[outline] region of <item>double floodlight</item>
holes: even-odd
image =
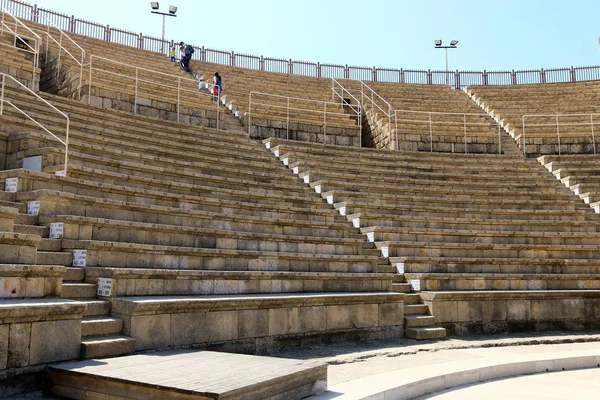
[[[151,9],[157,12],[159,8],[159,2],[151,2]],[[169,14],[171,15],[175,15],[177,11],[177,7],[172,5],[169,8]]]
[[[436,47],[441,47],[443,43],[442,40],[435,40],[434,43]],[[458,40],[452,40],[450,43],[450,47],[456,47],[459,42]]]

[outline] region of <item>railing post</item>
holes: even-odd
[[[546,73],[543,68],[541,69],[540,70],[540,82],[542,83],[546,83]]]
[[[2,74],[2,81],[0,95],[0,116],[3,115],[4,99],[4,94],[5,78],[5,74]]]
[[[430,151],[432,154],[433,150],[433,139],[432,122],[432,115],[430,111],[429,114],[429,119],[430,137]]]
[[[458,70],[457,70],[455,74],[455,89],[460,90],[461,86],[461,75]]]
[[[135,67],[135,89],[134,108],[134,114],[137,114],[137,110],[138,94],[138,77],[139,71],[138,67]]]
[[[265,69],[265,65],[264,58],[261,54],[259,64],[259,70],[264,71]]]
[[[289,74],[293,74],[293,64],[292,59],[289,59],[288,64],[288,72]]]
[[[38,8],[37,4],[35,4],[33,5],[32,14],[32,21],[37,23],[39,21],[38,14]]]
[[[403,69],[400,69],[399,75],[400,81],[400,83],[405,83],[405,74]]]
[[[178,77],[177,97],[177,121],[179,124],[180,120],[180,95],[181,81],[181,77]]]
[[[205,62],[206,60],[206,50],[204,46],[202,46],[201,51],[200,57],[201,61]]]
[[[432,75],[431,70],[427,70],[427,84],[430,85],[432,84]]]
[[[594,127],[593,114],[590,114],[591,126],[592,138],[594,154],[596,155],[596,149],[595,136]]]
[[[372,77],[372,81],[375,82],[377,82],[377,71],[375,66],[373,66],[371,73]]]
[[[464,135],[464,147],[465,145],[464,153],[466,154],[468,153],[467,148],[467,127],[466,118],[466,114],[463,114]]]
[[[141,31],[138,37],[138,48],[143,49],[144,49],[144,37],[142,32]],[[165,45],[163,44],[165,43],[161,44],[161,47]]]
[[[70,32],[75,32],[75,18],[73,14],[70,18],[69,23],[69,28],[68,28]]]
[[[482,77],[483,85],[487,86],[488,84],[488,74],[486,70],[484,70],[482,74]]]
[[[231,66],[235,66],[236,64],[235,54],[234,51],[231,51],[230,60],[230,64]]]
[[[516,85],[517,83],[516,74],[514,70],[512,70],[511,73],[511,83],[512,85]]]
[[[350,76],[349,69],[348,65],[346,64],[344,68],[344,77],[347,79],[349,79]]]
[[[104,40],[110,42],[111,36],[110,26],[107,24],[105,28],[105,35]]]
[[[559,117],[560,116],[556,115],[557,137],[558,143],[558,149],[559,157],[561,154],[561,149],[560,134],[559,121]]]
[[[321,72],[321,66],[320,62],[317,62],[316,73],[317,71],[317,77],[322,77]]]
[[[572,65],[570,68],[570,74],[571,82],[575,82],[577,81],[576,76],[575,69]]]

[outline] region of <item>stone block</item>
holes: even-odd
[[[327,330],[342,329],[347,329],[351,327],[349,313],[349,308],[346,306],[326,306]]]
[[[163,314],[161,315],[148,315],[132,316],[130,323],[130,335],[136,339],[136,349],[139,350],[164,347],[168,346],[171,341],[170,329],[171,329],[171,314]]]
[[[360,328],[373,327],[378,325],[378,304],[358,304],[349,306],[349,316],[352,326]]]
[[[81,320],[59,320],[51,321],[33,322],[31,326],[31,336],[29,365],[35,365],[45,363],[74,359],[78,358],[80,354],[81,336]],[[50,340],[47,338],[60,338],[60,340]]]
[[[7,369],[7,364],[9,349],[9,324],[0,325],[0,370]]]
[[[198,312],[196,313],[192,313],[172,314],[170,319],[171,327],[170,325],[171,337],[170,344],[174,346],[187,345],[202,343],[206,341],[206,312]]]
[[[394,326],[403,325],[404,312],[403,308],[404,306],[402,302],[396,302],[394,303],[383,303],[379,304],[378,311],[379,325],[380,327],[389,326]]]
[[[298,316],[299,332],[317,332],[325,330],[327,327],[327,320],[326,307],[320,306],[316,306],[314,307],[300,307],[298,311]]]
[[[216,311],[212,312],[208,312],[206,324],[207,328],[207,341],[215,341],[234,340],[238,338],[239,327],[238,326],[238,311]]]
[[[11,324],[10,326],[8,347],[8,356],[6,368],[19,368],[29,366],[30,352],[31,324],[29,322],[24,324]],[[1,336],[2,336],[0,327],[0,342],[2,341]],[[1,366],[1,360],[2,356],[0,353],[0,368]]]
[[[254,310],[240,310],[238,316],[238,339],[264,337],[269,335],[269,310],[263,309],[258,309]]]
[[[269,335],[282,335],[286,334],[297,333],[299,328],[298,319],[298,310],[297,306],[292,308],[277,308],[269,310]]]
[[[530,301],[525,299],[520,299],[516,300],[506,300],[507,314],[507,321],[528,321],[532,319],[531,306]]]

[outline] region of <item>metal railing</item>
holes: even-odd
[[[361,81],[361,88],[360,92],[361,96],[361,103],[365,108],[365,112],[369,112],[376,113],[378,109],[388,120],[388,134],[391,135],[392,119],[392,111],[393,109],[390,103],[369,86],[365,82]],[[395,149],[398,150],[398,143],[396,137]]]
[[[589,114],[527,114],[522,116],[522,122],[521,143],[524,156],[527,157],[526,145],[527,147],[526,134],[526,128],[542,128],[542,131],[546,131],[546,127],[550,127],[547,132],[555,131],[557,140],[558,154],[561,155],[561,134],[564,136],[568,135],[571,136],[574,134],[581,137],[592,137],[593,153],[597,154],[595,137],[596,129],[600,121],[595,123],[594,117],[600,118],[600,114],[596,113]],[[542,119],[542,121],[535,123],[526,123],[527,119],[533,120],[538,119]],[[574,126],[579,132],[573,132],[568,129]],[[562,122],[566,119],[575,122]]]
[[[88,89],[88,104],[91,104],[92,88],[94,80],[94,72],[96,72],[96,79],[98,79],[98,75],[105,74],[132,80],[134,85],[134,109],[133,113],[137,114],[140,97],[142,83],[147,84],[153,88],[162,88],[164,94],[164,90],[176,90],[176,104],[177,122],[180,122],[180,111],[182,94],[188,93],[194,95],[209,96],[216,100],[216,104],[215,108],[217,115],[216,127],[219,129],[220,108],[220,91],[216,98],[212,94],[200,92],[198,89],[193,90],[182,87],[182,83],[193,83],[196,87],[199,83],[196,80],[136,66],[94,55],[90,55],[89,62],[85,67],[89,66]],[[171,81],[169,84],[143,78],[142,75],[149,75],[153,77],[159,76]],[[94,66],[94,59],[97,63],[104,63],[104,68]],[[115,87],[115,92],[123,89]],[[207,87],[212,89],[212,85],[208,83]],[[129,74],[123,73],[130,70]],[[115,71],[109,71],[110,67]]]
[[[459,89],[472,85],[507,85],[561,82],[573,82],[600,79],[600,66],[567,67],[563,68],[516,71],[458,71],[415,70],[329,64],[242,54],[238,54],[232,51],[205,48],[204,46],[193,46],[196,50],[192,59],[227,65],[272,72],[277,72],[317,77],[400,83],[429,84],[445,85],[447,76],[452,87]],[[53,20],[55,25],[69,31],[99,39],[152,51],[157,51],[163,45],[171,46],[175,41],[169,41],[112,27],[47,10],[34,5],[16,0],[0,0],[2,5],[13,10],[18,17],[35,21],[37,15],[46,15]]]
[[[470,127],[497,127],[498,155],[502,153],[501,138],[501,127],[500,123],[480,122],[467,121],[469,117],[488,117],[484,114],[470,113],[435,112],[408,110],[394,110],[394,122],[395,142],[399,143],[399,132],[398,125],[403,123],[420,124],[425,125],[429,132],[430,142],[430,152],[434,152],[433,139],[436,127],[440,125],[445,128],[452,126],[462,127],[464,147],[464,153],[468,155],[468,138],[472,136],[476,138],[476,134],[469,130]],[[412,114],[413,116],[405,118],[401,118],[400,114]],[[441,120],[434,120],[433,116],[448,118]],[[423,116],[425,119],[418,119],[418,116]],[[454,148],[454,143],[451,144]],[[411,134],[415,134],[413,131]]]
[[[32,74],[31,89],[35,89],[35,83],[36,71],[39,66],[39,54],[41,39],[41,37],[11,14],[4,8],[3,9],[0,30],[0,34],[4,35],[7,32],[13,35],[13,42],[11,47],[18,47],[22,50],[33,54],[32,67]],[[8,45],[0,41],[1,45]],[[8,22],[6,16],[10,17]],[[19,32],[19,28],[21,28],[21,35]],[[33,45],[28,42],[33,41]],[[14,22],[14,30],[12,27]]]
[[[328,115],[330,118],[330,128],[331,126],[331,119],[340,116],[346,117],[353,114],[348,114],[344,112],[339,112],[340,103],[279,95],[254,91],[251,91],[249,95],[249,106],[247,114],[248,131],[249,137],[251,134],[253,112],[256,113],[252,108],[262,106],[277,109],[282,111],[285,110],[286,116],[285,120],[286,124],[286,138],[289,139],[290,123],[302,123],[311,125],[315,125],[317,118],[308,120],[298,117],[298,114],[313,114],[319,116],[319,121],[322,114],[324,140],[323,138],[323,144],[327,144],[327,137]],[[360,109],[351,109],[356,113],[356,117],[360,120]],[[265,119],[279,121],[275,116],[270,116],[269,118],[265,117]],[[301,107],[302,102],[308,106]],[[316,105],[308,109],[309,105]],[[331,108],[336,111],[328,111]],[[359,129],[359,135],[361,134]]]
[[[4,115],[4,105],[5,103],[10,105],[40,128],[50,135],[60,143],[65,146],[64,163],[64,175],[67,177],[69,140],[69,135],[70,121],[68,115],[64,113],[17,80],[11,76],[0,72],[1,79],[0,94],[0,116]],[[31,94],[37,99],[40,100],[66,119],[65,135],[65,139],[63,140],[44,126],[38,122],[26,112],[17,106],[6,97],[5,88],[7,84],[7,77],[19,87],[24,89]]]
[[[360,100],[355,96],[338,81],[334,78],[332,78],[332,96],[334,101],[339,100],[342,106],[348,108],[358,115],[358,119],[357,123],[360,127],[362,132],[362,104]],[[354,100],[354,103],[351,101]]]

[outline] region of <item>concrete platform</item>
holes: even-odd
[[[159,352],[107,359],[63,363],[51,367],[47,392],[52,395],[73,399],[111,399],[121,398],[146,400],[155,399],[241,399],[254,400],[299,399],[325,391],[327,383],[327,365],[319,362],[202,351],[177,350]]]

